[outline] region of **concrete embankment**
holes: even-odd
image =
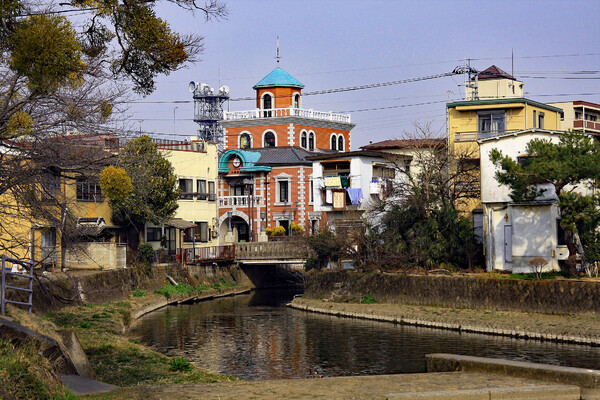
[[[478,333],[519,338],[543,340],[596,346],[600,346],[600,316],[595,314],[555,315],[536,313],[526,313],[511,311],[489,311],[469,309],[458,309],[445,307],[382,303],[372,304],[342,303],[306,298],[296,298],[289,305],[294,308],[307,311],[344,317],[374,320],[409,325],[466,332]]]

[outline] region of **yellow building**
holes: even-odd
[[[537,102],[523,97],[523,83],[518,81],[514,77],[494,65],[478,74],[466,87],[466,98],[469,100],[452,102],[447,104],[448,121],[448,139],[449,151],[459,159],[471,158],[479,165],[479,148],[477,140],[533,128],[535,129],[556,131],[561,129],[561,109],[553,106]],[[476,193],[463,209],[467,213],[475,212],[480,214],[481,204],[480,194]]]
[[[98,180],[101,169],[110,162],[110,152],[103,152],[101,143],[79,143],[86,140],[99,139],[100,135],[72,135],[77,142],[81,162],[77,166],[79,157],[68,165],[71,172],[49,167],[45,172],[36,174],[33,178],[16,184],[11,191],[6,192],[0,200],[2,207],[2,230],[0,234],[1,246],[10,257],[28,260],[33,260],[37,266],[95,269],[124,267],[126,262],[126,245],[119,244],[119,228],[112,225],[111,216],[112,212],[107,199],[102,195]],[[49,148],[73,148],[72,141],[68,147],[62,142],[50,143]],[[25,195],[29,189],[33,189],[30,198]]]
[[[218,245],[218,229],[217,225],[218,201],[216,190],[218,175],[218,151],[217,144],[193,138],[191,141],[185,141],[155,140],[162,155],[170,161],[177,177],[180,191],[179,206],[174,217],[161,226],[146,224],[145,241],[153,245],[154,250],[164,249],[170,255],[180,254],[182,248],[186,251],[188,259],[195,249]]]

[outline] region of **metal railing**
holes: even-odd
[[[248,202],[249,198],[248,196],[224,196],[219,198],[219,207],[247,206],[248,206]],[[262,205],[263,196],[254,196],[254,206]]]
[[[264,118],[281,117],[295,116],[307,118],[324,120],[336,122],[349,123],[351,122],[351,115],[347,114],[340,114],[329,112],[316,111],[312,109],[304,109],[292,107],[286,108],[264,109],[258,109],[242,111],[238,111],[224,112],[224,120],[238,120]]]
[[[498,136],[503,135],[509,133],[519,131],[517,130],[503,130],[505,131],[487,132],[470,131],[458,132],[455,133],[455,142],[475,141],[479,139],[489,138]]]
[[[5,306],[7,303],[19,305],[24,305],[28,306],[28,313],[32,314],[33,274],[33,262],[15,259],[2,255],[1,257],[2,263],[2,267],[0,287],[0,295],[1,301],[0,312],[2,316],[5,316]],[[7,289],[22,291],[28,293],[28,302],[22,302],[6,299]],[[29,280],[28,288],[24,288],[13,286],[8,286],[6,283],[6,275],[30,279]],[[29,275],[16,272],[7,271],[6,262],[10,262],[29,267]]]

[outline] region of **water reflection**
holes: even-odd
[[[425,371],[425,354],[440,352],[511,359],[600,369],[600,348],[522,340],[473,334],[463,334],[434,329],[402,326],[388,323],[341,318],[303,312],[283,307],[294,294],[286,291],[258,291],[250,294],[189,305],[170,306],[152,313],[142,319],[135,332],[143,341],[153,345],[160,351],[171,356],[182,356],[207,370],[247,379],[269,379],[306,377],[313,373],[329,376],[406,373]]]

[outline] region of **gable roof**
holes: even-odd
[[[477,76],[478,80],[504,79],[516,80],[516,78],[494,65],[493,65],[488,68],[480,72]]]
[[[255,85],[254,84],[253,89],[268,87],[287,87],[304,88],[304,85],[297,80],[288,73],[279,67],[277,67]]]

